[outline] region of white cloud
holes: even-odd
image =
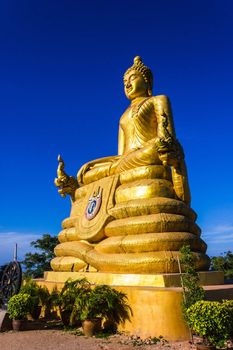
[[[205,236],[212,236],[216,234],[221,235],[227,233],[232,233],[233,235],[233,226],[232,224],[226,225],[228,224],[224,224],[222,225],[215,225],[211,227],[207,228],[207,232],[205,232]]]
[[[208,249],[207,253],[212,256],[215,255],[219,255],[229,250],[233,251],[233,225],[230,221],[229,225],[228,223],[221,224],[217,224],[203,228],[203,233],[202,237],[206,242],[208,245]]]
[[[13,253],[15,244],[17,243],[18,247],[18,259],[19,261],[23,259],[26,252],[34,251],[34,250],[30,245],[31,241],[36,240],[42,236],[42,234],[32,233],[28,233],[9,231],[11,232],[0,232],[0,265],[9,262],[13,260]]]
[[[226,235],[222,235],[218,237],[214,237],[212,240],[212,242],[218,243],[222,242],[221,243],[227,242],[225,243],[233,243],[233,233]]]

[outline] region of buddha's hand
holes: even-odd
[[[177,139],[172,138],[174,137],[170,137],[168,138],[160,138],[156,143],[156,147],[159,157],[163,164],[164,165],[172,166],[176,168],[179,168],[181,160],[184,159],[184,155],[182,147]]]

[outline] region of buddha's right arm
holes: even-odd
[[[119,125],[118,140],[118,155],[122,155],[124,152],[125,143],[125,139],[124,132],[121,126],[122,125]]]

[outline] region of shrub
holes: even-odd
[[[221,302],[213,301],[199,301],[189,307],[186,311],[186,318],[191,329],[197,334],[203,338],[205,344],[210,344],[216,346],[223,347],[225,342],[230,339],[232,335],[233,315],[233,301],[225,301]]]
[[[20,293],[11,297],[8,303],[8,307],[9,317],[12,319],[24,319],[30,311],[32,303],[32,299],[30,295],[25,293]]]
[[[124,293],[117,291],[117,290],[106,285],[96,285],[94,289],[89,289],[87,293],[79,295],[76,299],[75,304],[75,308],[80,314],[80,318],[81,320],[97,318],[98,317],[104,318],[111,321],[113,323],[118,324],[121,322],[125,323],[125,320],[130,320],[130,316],[133,312],[127,302],[127,297]]]
[[[67,280],[58,296],[58,305],[61,309],[62,310],[72,311],[76,298],[80,293],[84,293],[85,294],[90,288],[90,283],[86,280],[88,279],[82,278],[84,279],[71,280]]]
[[[229,323],[230,335],[231,340],[233,340],[233,300],[223,300],[222,302],[227,309],[231,316],[231,319]]]
[[[78,310],[74,307],[75,301],[78,296],[82,294],[85,295],[87,294],[91,287],[90,283],[88,282],[86,278],[82,278],[84,279],[71,280],[67,280],[64,285],[61,291],[53,290],[52,294],[51,295],[51,299],[54,306],[58,306],[61,316],[65,313],[70,315],[69,316],[69,323],[74,324],[75,324],[76,320],[80,319]]]
[[[185,310],[188,308],[197,301],[202,300],[203,300],[205,295],[204,290],[200,285],[199,287],[199,276],[196,270],[195,269],[195,264],[190,246],[186,245],[180,249],[181,257],[180,262],[182,267],[182,271],[184,272],[182,275],[182,280],[184,296],[183,308],[185,314]]]
[[[32,300],[30,313],[34,315],[34,310],[39,306],[44,306],[49,308],[50,307],[49,302],[49,292],[47,288],[45,287],[40,286],[34,281],[30,278],[29,278],[27,279],[26,279],[21,287],[20,292],[21,293],[25,294],[29,294],[31,296]]]

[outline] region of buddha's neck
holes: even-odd
[[[137,97],[131,101],[131,106],[133,106],[139,103],[145,99],[146,98],[148,97],[146,96],[142,96],[144,97]]]

